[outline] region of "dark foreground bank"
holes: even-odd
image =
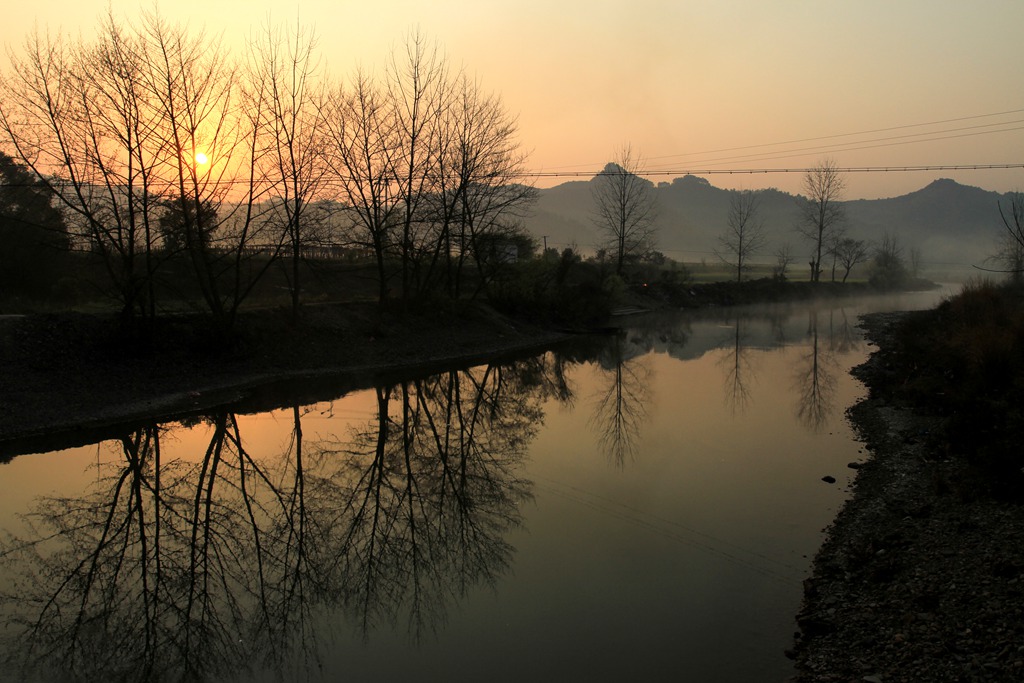
[[[797,619],[799,630],[792,653],[799,671],[795,681],[883,681],[1024,681],[1024,509],[1006,457],[1006,432],[999,434],[974,415],[966,425],[963,416],[970,406],[992,401],[986,422],[1013,425],[1016,407],[999,405],[999,392],[973,400],[962,397],[970,381],[956,364],[932,363],[920,355],[928,345],[913,329],[920,321],[904,314],[879,314],[866,318],[867,335],[880,349],[856,372],[870,390],[869,398],[851,409],[850,416],[872,456],[859,468],[854,494],[829,529],[828,538],[814,560],[813,576],[805,584],[805,603]],[[1015,368],[1003,365],[1004,379],[1016,385]],[[915,351],[908,340],[916,337],[922,346]],[[946,327],[946,336],[958,334],[958,328]]]
[[[323,379],[339,394],[366,386],[400,372],[423,367],[425,371],[445,363],[460,363],[551,346],[570,335],[502,317],[484,306],[381,317],[372,306],[310,306],[300,327],[291,326],[286,311],[260,311],[242,322],[243,332],[228,351],[217,351],[188,319],[165,319],[147,340],[127,340],[107,318],[87,315],[66,314],[0,318],[0,458],[4,455],[3,443],[90,433],[108,426],[147,416],[182,414],[248,398],[270,383]]]

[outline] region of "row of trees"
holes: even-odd
[[[833,282],[841,269],[841,279],[845,282],[853,268],[872,259],[876,276],[891,285],[908,273],[903,252],[894,236],[888,235],[876,246],[847,235],[845,210],[842,204],[845,182],[835,162],[828,158],[806,173],[803,181],[805,196],[798,199],[799,219],[795,229],[811,247],[810,269],[812,282],[818,282],[829,260]],[[602,237],[602,253],[613,261],[616,274],[622,275],[625,265],[655,254],[655,219],[657,214],[652,183],[641,177],[643,161],[627,144],[595,179],[591,189],[594,206],[594,222]],[[764,248],[768,241],[758,193],[746,190],[731,193],[726,229],[719,237],[716,256],[735,271],[737,282],[749,270],[751,259]],[[777,272],[782,276],[793,260],[791,247],[785,245],[776,252]],[[911,269],[916,270],[920,255],[913,249],[910,255]]]
[[[359,250],[373,257],[379,281],[378,299],[385,304],[396,285],[403,303],[431,291],[462,295],[470,266],[487,273],[498,241],[517,233],[519,212],[535,197],[533,189],[517,183],[525,158],[517,142],[517,125],[500,100],[463,73],[452,70],[441,50],[413,33],[377,75],[360,70],[341,84],[323,78],[313,33],[298,25],[292,31],[268,26],[252,39],[243,61],[232,57],[221,43],[151,12],[129,25],[108,14],[92,42],[32,35],[0,82],[0,127],[15,158],[43,183],[63,213],[72,244],[101,256],[126,321],[154,318],[159,308],[156,286],[170,258],[186,257],[195,285],[218,330],[230,332],[241,304],[274,261],[286,262],[293,312],[298,313],[302,291],[300,259],[309,246],[326,242]],[[487,275],[473,281],[475,290],[487,288]]]
[[[803,185],[805,196],[799,198],[799,219],[795,230],[810,245],[811,257],[809,262],[812,282],[819,282],[826,266],[830,267],[830,278],[833,282],[839,277],[845,283],[853,267],[871,261],[874,281],[884,285],[896,285],[910,274],[915,275],[920,262],[920,252],[910,249],[909,262],[896,236],[887,233],[877,245],[849,236],[846,230],[846,214],[842,202],[845,189],[845,182],[835,162],[827,158],[805,173]],[[759,195],[755,192],[747,190],[732,193],[725,232],[719,238],[718,258],[735,270],[737,282],[742,279],[750,264],[750,259],[768,243],[765,225],[761,215]],[[776,251],[776,273],[782,277],[793,260],[791,247],[785,244]]]

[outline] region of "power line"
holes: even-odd
[[[724,157],[692,162],[701,164],[720,163],[735,161],[756,160],[790,158],[814,153],[854,151],[928,142],[1024,130],[1024,126],[1019,126],[994,130],[980,130],[976,129],[1020,123],[1024,123],[1024,119],[1003,122],[996,124],[985,124],[960,128],[871,139],[847,143],[782,150],[746,155]],[[952,135],[943,135],[946,133],[957,133]],[[976,131],[968,133],[962,131]]]
[[[957,171],[986,170],[1024,169],[1024,163],[1009,164],[930,165],[908,166],[881,166],[836,168],[838,172],[848,173],[885,172]],[[807,173],[815,170],[814,167],[772,167],[770,168],[747,168],[743,169],[731,168],[680,168],[672,170],[638,170],[635,175],[646,176],[737,174]],[[596,176],[618,175],[618,172],[604,172],[581,171],[571,172],[523,172],[523,177],[542,178],[561,178],[584,177],[588,178]]]
[[[1016,109],[1007,111],[961,117],[913,124],[907,124],[847,133],[797,139],[777,142],[716,149],[708,151],[649,157],[651,160],[655,159],[674,158],[684,156],[697,156],[705,154],[714,154],[726,152],[777,146],[863,135],[937,125],[991,117],[1022,113],[1024,109]],[[1004,125],[1003,123],[985,125]]]
[[[761,149],[779,146],[844,138],[939,125],[1024,113],[1024,109],[1015,109],[998,112],[994,112],[918,123],[907,124],[843,133],[803,138],[767,143],[722,148],[693,152],[647,157],[648,162],[664,159],[676,159],[728,152]],[[956,128],[929,131],[885,138],[875,138],[831,145],[806,147],[807,152],[822,151],[845,145],[859,145],[887,140],[933,135],[1019,123],[1020,119],[1012,121],[1006,121]],[[725,160],[738,160],[746,158],[784,158],[777,155],[790,153],[794,150],[778,150],[774,152],[764,152],[747,155],[734,155],[720,159],[684,162],[690,164],[705,164]],[[589,164],[560,165],[552,168],[551,172],[575,168],[600,166],[605,162]],[[838,151],[852,151],[871,147],[849,147]],[[987,133],[999,133],[1020,129],[1013,128],[986,132]],[[946,137],[936,137],[926,141],[950,139]],[[915,141],[893,144],[908,144]]]

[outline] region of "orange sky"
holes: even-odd
[[[666,180],[685,171],[807,167],[830,155],[843,167],[1024,164],[1024,93],[1018,83],[1024,68],[1019,32],[1024,23],[1024,3],[1019,0],[975,0],[971,3],[930,0],[772,0],[557,0],[379,0],[363,3],[335,0],[269,2],[265,0],[181,0],[159,3],[162,14],[216,34],[241,50],[248,35],[266,19],[313,24],[319,36],[323,60],[333,77],[346,77],[359,63],[372,70],[415,26],[444,47],[452,63],[477,76],[486,88],[499,92],[509,110],[519,114],[522,144],[530,153],[531,171],[588,173],[600,169],[618,147],[627,142],[647,157],[653,180]],[[6,8],[0,41],[16,50],[35,26],[89,36],[107,0],[36,0]],[[893,196],[917,189],[940,176],[999,191],[1024,189],[1024,169],[850,174],[847,181],[849,198]],[[716,186],[799,190],[800,173],[706,176]],[[137,17],[138,2],[112,0],[115,13],[129,19]],[[542,187],[568,178],[540,178]]]

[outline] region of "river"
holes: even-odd
[[[847,464],[866,458],[843,415],[864,391],[848,372],[870,352],[855,324],[863,312],[931,307],[943,291],[864,299],[706,310],[629,319],[619,331],[529,357],[460,369],[259,413],[233,405],[172,423],[155,419],[126,429],[121,438],[56,452],[18,456],[0,468],[0,576],[3,582],[2,674],[13,680],[459,681],[606,680],[784,681],[794,671],[782,652],[791,645],[804,580],[826,527],[846,498],[854,472]]]

